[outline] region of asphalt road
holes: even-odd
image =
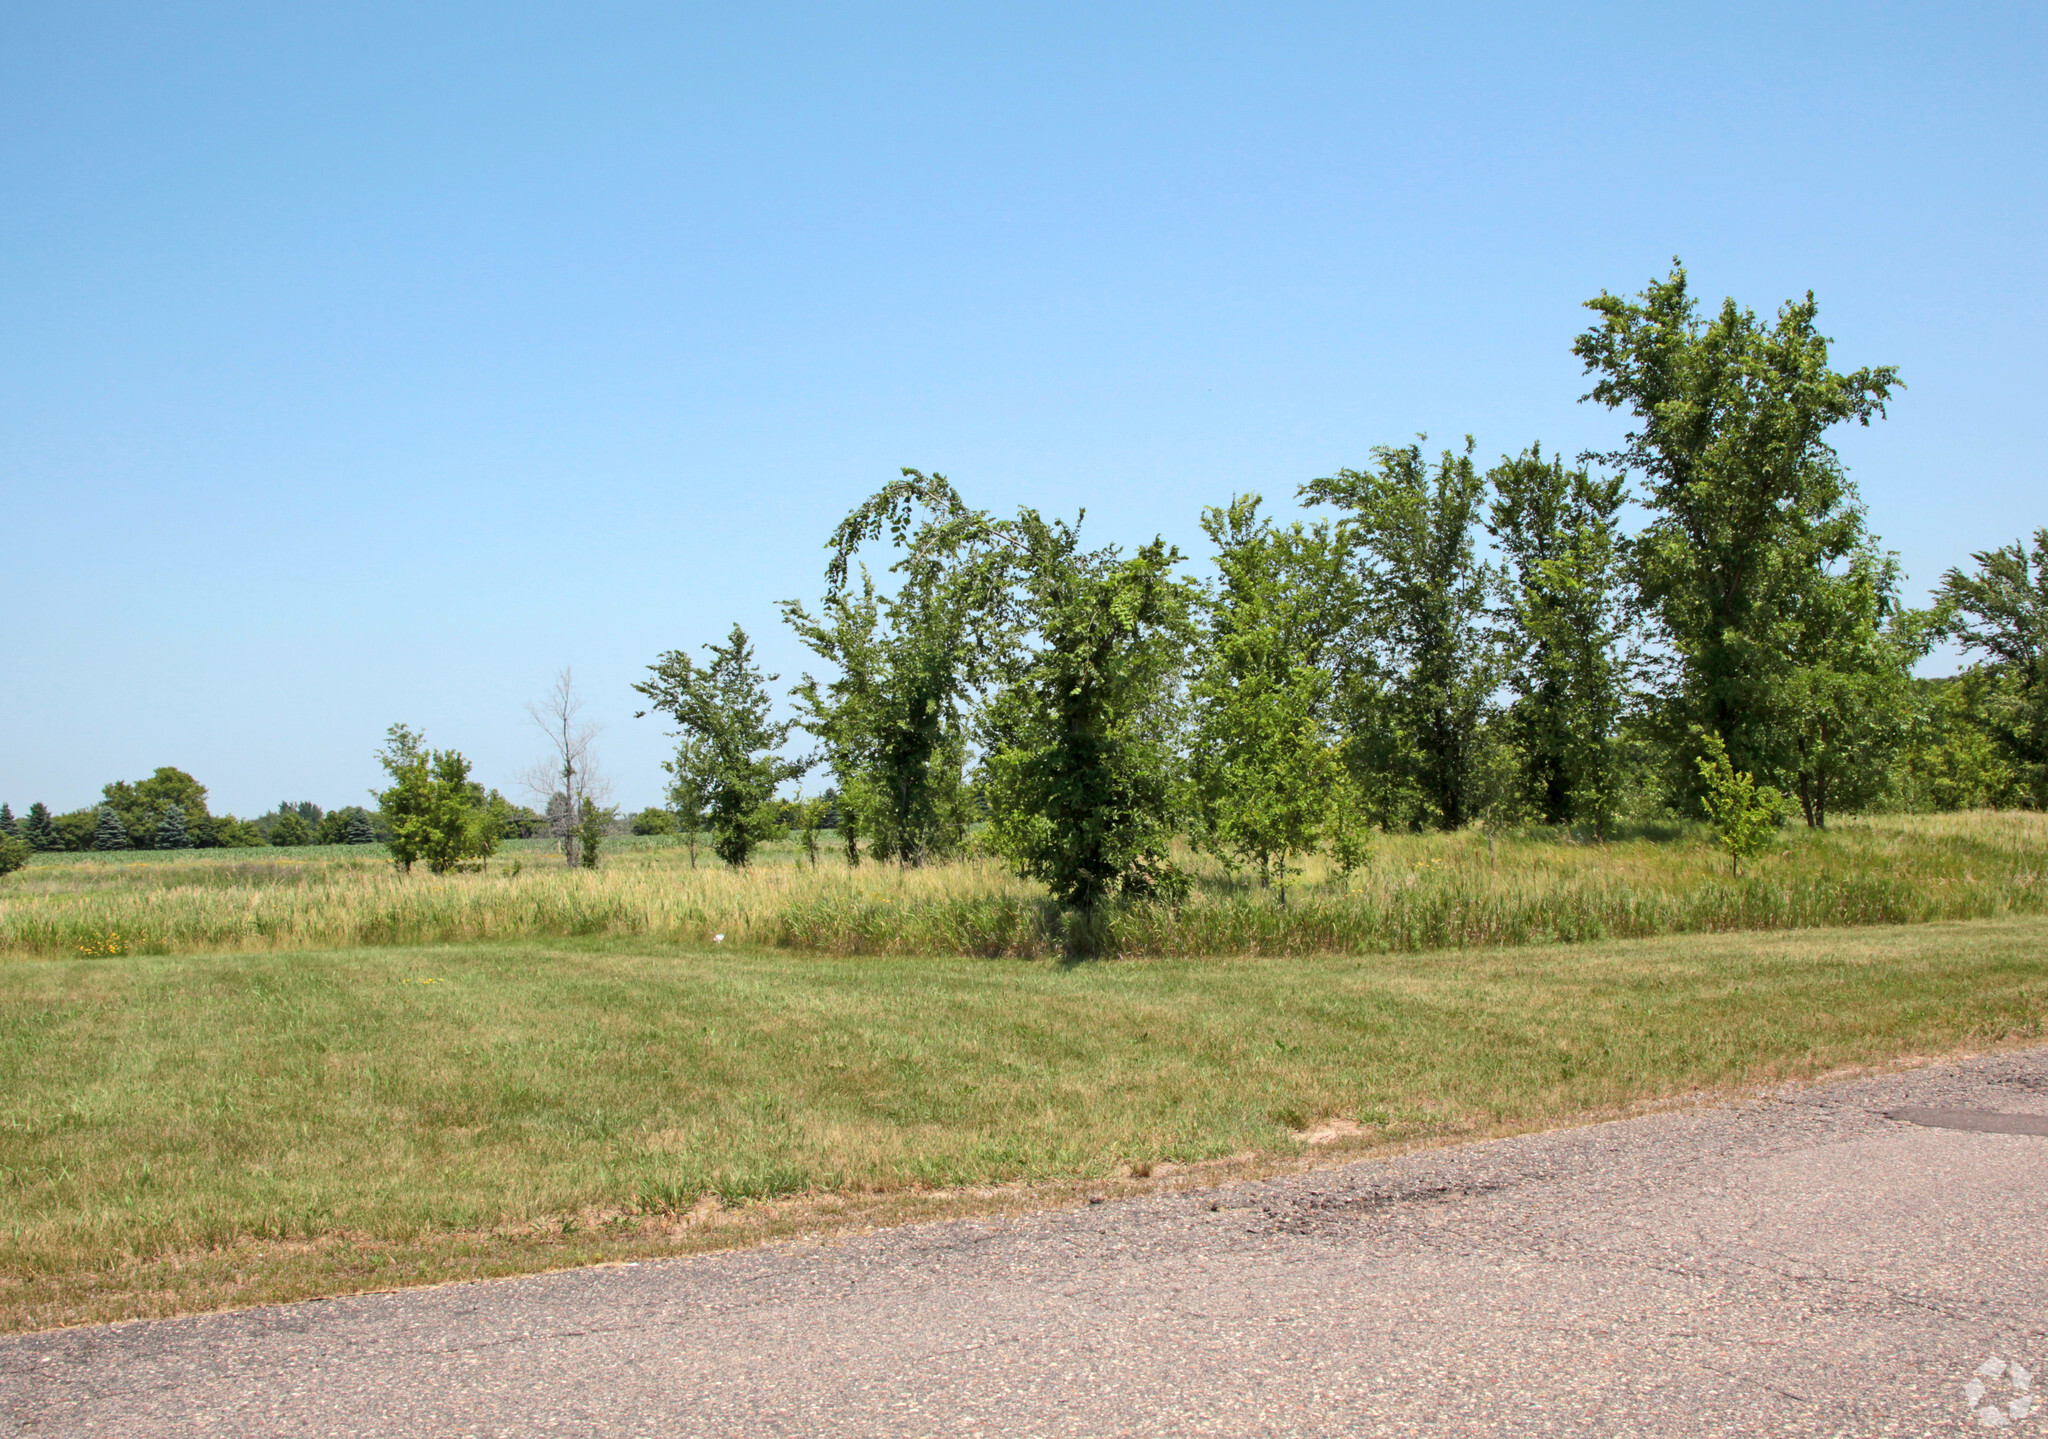
[[[2048,1382],[2048,1135],[1939,1128],[1883,1117],[1895,1109],[2048,1114],[2048,1047],[1903,1074],[1766,1094],[1749,1103],[1468,1146],[1204,1193],[1160,1195],[1017,1219],[925,1225],[836,1242],[0,1340],[0,1413],[16,1433],[119,1436],[896,1435],[1917,1435],[1979,1432],[1993,1403],[2007,1433],[2048,1432],[2048,1405],[2011,1420]]]

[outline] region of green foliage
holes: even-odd
[[[1945,811],[2009,807],[2024,803],[2026,794],[1992,717],[2002,677],[1980,665],[1953,677],[1914,681],[1910,733],[1901,753],[1895,787],[1904,809]]]
[[[1678,265],[1632,301],[1604,293],[1587,304],[1601,318],[1575,341],[1574,351],[1597,380],[1587,399],[1631,413],[1636,426],[1606,462],[1643,477],[1651,519],[1632,543],[1632,570],[1642,598],[1678,663],[1675,682],[1660,699],[1664,736],[1674,745],[1695,725],[1723,737],[1736,768],[1791,777],[1801,762],[1783,709],[1788,672],[1815,659],[1793,653],[1811,633],[1802,623],[1803,610],[1831,585],[1831,567],[1868,547],[1861,510],[1826,432],[1837,424],[1880,416],[1899,379],[1891,366],[1838,373],[1828,367],[1828,340],[1816,331],[1813,296],[1783,305],[1770,325],[1729,299],[1711,320],[1702,317]]]
[[[677,832],[677,823],[674,814],[665,809],[649,806],[633,817],[630,827],[633,834],[641,836],[653,836],[670,835]]]
[[[324,845],[376,842],[375,821],[369,811],[360,806],[351,805],[325,812],[313,830],[313,843]],[[493,791],[494,804],[503,804]],[[350,838],[360,832],[361,838]]]
[[[1009,658],[1005,685],[989,708],[985,788],[991,813],[989,843],[1024,875],[1045,882],[1057,901],[1088,911],[1114,893],[1142,894],[1182,887],[1170,863],[1169,804],[1177,770],[1170,702],[1189,636],[1193,586],[1172,575],[1181,555],[1157,538],[1125,560],[1114,547],[1083,553],[1076,529],[1025,509],[1011,529],[1021,618],[1037,643]]]
[[[57,838],[56,849],[73,852],[84,852],[94,849],[101,811],[97,807],[76,810],[55,816],[52,821]]]
[[[1741,862],[1764,852],[1772,844],[1786,812],[1784,797],[1772,787],[1757,785],[1752,774],[1735,770],[1722,737],[1710,732],[1700,732],[1703,754],[1694,761],[1703,784],[1703,804],[1720,846],[1730,854],[1732,871],[1739,874]]]
[[[1328,651],[1342,634],[1352,608],[1346,557],[1328,525],[1276,527],[1258,515],[1259,496],[1247,495],[1203,513],[1202,526],[1218,549],[1219,580],[1204,600],[1201,656],[1190,685],[1194,717],[1189,769],[1192,804],[1202,844],[1230,860],[1257,864],[1263,882],[1276,878],[1284,905],[1291,857],[1314,849],[1324,833],[1344,769],[1332,723]]]
[[[44,802],[37,801],[32,803],[21,824],[21,837],[36,851],[54,851],[64,847],[49,812]]]
[[[988,663],[1000,646],[1005,527],[967,506],[945,477],[907,469],[844,519],[829,542],[828,592],[815,619],[798,601],[784,602],[784,618],[813,651],[839,669],[839,677],[824,686],[807,674],[795,690],[802,724],[819,742],[847,794],[863,806],[855,828],[869,838],[873,855],[914,866],[958,851],[967,823],[965,706],[985,679]],[[894,593],[880,594],[863,566],[859,596],[849,592],[851,571],[861,546],[886,537],[900,555],[889,571],[899,579]]]
[[[600,848],[616,816],[615,808],[598,805],[589,795],[582,796],[577,832],[580,866],[593,871],[599,867]]]
[[[635,685],[656,710],[674,719],[682,745],[669,770],[679,786],[687,781],[702,798],[712,831],[714,852],[730,867],[745,866],[755,846],[774,835],[777,827],[771,806],[777,785],[802,773],[805,765],[780,758],[775,752],[786,740],[794,722],[773,722],[765,685],[779,677],[763,674],[754,663],[751,644],[744,630],[735,623],[724,645],[704,645],[713,658],[708,666],[699,665],[683,651],[666,651],[650,669],[653,679]]]
[[[376,834],[372,819],[368,812],[359,807],[352,806],[343,812],[347,814],[347,823],[340,842],[349,846],[376,843]]]
[[[167,811],[174,805],[183,811],[188,837],[211,839],[205,788],[190,774],[172,767],[158,767],[149,778],[135,782],[117,781],[103,786],[103,803],[120,817],[134,847],[152,848]]]
[[[131,840],[119,814],[110,806],[101,806],[97,812],[92,845],[95,850],[113,851],[131,848]]]
[[[11,833],[0,833],[0,876],[5,876],[26,866],[34,852],[31,846],[24,840]]]
[[[314,830],[296,810],[286,809],[275,816],[268,830],[269,844],[280,847],[298,847],[310,845],[314,840]]]
[[[2034,531],[2032,552],[2021,542],[1973,554],[1974,572],[1952,569],[1944,576],[1941,597],[1952,633],[1966,651],[1983,655],[1980,665],[1993,683],[1979,693],[1983,726],[1996,740],[2003,755],[2037,807],[2048,807],[2048,527]]]
[[[178,850],[194,848],[193,842],[188,832],[183,806],[173,802],[166,809],[154,837],[154,847],[159,850]]]
[[[0,834],[10,838],[20,838],[20,826],[8,803],[0,802]]]
[[[1534,444],[1520,456],[1504,459],[1487,475],[1494,493],[1486,524],[1508,562],[1503,584],[1506,612],[1513,625],[1514,660],[1506,679],[1514,698],[1506,725],[1520,763],[1523,794],[1541,823],[1556,825],[1587,823],[1603,834],[1616,806],[1618,730],[1629,692],[1630,667],[1621,649],[1628,625],[1618,514],[1626,496],[1621,478],[1596,479],[1584,468],[1572,469]]]
[[[406,873],[421,860],[436,874],[479,866],[497,847],[499,833],[482,788],[468,780],[470,764],[459,752],[428,750],[422,736],[403,724],[394,724],[387,732],[387,744],[377,757],[393,784],[376,796],[392,837],[387,842],[394,864]]]
[[[1444,451],[1432,474],[1419,445],[1375,448],[1373,471],[1346,470],[1301,487],[1303,500],[1343,510],[1336,538],[1356,560],[1361,616],[1348,641],[1352,726],[1383,750],[1380,760],[1404,766],[1432,821],[1446,829],[1458,829],[1474,816],[1476,768],[1493,699],[1507,665],[1503,644],[1488,622],[1488,599],[1497,583],[1496,572],[1476,558],[1473,535],[1486,485],[1472,463],[1470,439],[1462,455]],[[1360,712],[1382,707],[1385,717]]]
[[[215,845],[224,848],[256,848],[266,846],[268,842],[262,831],[255,822],[238,819],[231,815],[219,817],[211,821]]]

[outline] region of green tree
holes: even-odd
[[[631,823],[632,834],[643,836],[662,836],[676,833],[678,827],[674,814],[663,808],[650,806],[635,815]]]
[[[1626,489],[1621,478],[1598,479],[1532,446],[1518,457],[1505,458],[1486,477],[1494,490],[1486,526],[1508,562],[1502,588],[1514,638],[1514,660],[1506,681],[1515,698],[1506,719],[1519,756],[1528,799],[1546,824],[1590,823],[1603,834],[1616,802],[1618,729],[1628,696],[1629,665],[1622,648],[1629,620],[1618,520]]]
[[[1263,884],[1276,877],[1284,906],[1290,857],[1312,851],[1323,836],[1344,771],[1332,725],[1329,651],[1349,625],[1353,606],[1346,554],[1328,525],[1277,527],[1258,515],[1259,496],[1247,495],[1203,513],[1202,526],[1217,549],[1218,580],[1203,598],[1201,643],[1190,686],[1194,717],[1189,769],[1192,803],[1202,844],[1231,862],[1255,862]]]
[[[376,842],[376,834],[370,815],[360,807],[351,806],[344,812],[348,815],[346,828],[340,842],[349,845],[371,844]]]
[[[594,870],[598,868],[601,847],[616,816],[615,808],[598,805],[587,793],[581,800],[581,812],[578,823],[579,859],[582,868]]]
[[[1899,607],[1897,559],[1866,544],[1853,553],[1844,572],[1814,576],[1791,620],[1784,673],[1773,707],[1790,752],[1786,774],[1808,826],[1822,829],[1831,813],[1862,808],[1885,794],[1899,750],[1909,740],[1915,711],[1910,669],[1930,648],[1938,621],[1932,614]]]
[[[1966,653],[1976,653],[1990,682],[1979,693],[1985,723],[2037,805],[2048,808],[2048,527],[2034,531],[2032,552],[2021,542],[1973,554],[1974,570],[1952,569],[1944,576],[1940,598],[1951,631]]]
[[[469,780],[470,764],[457,750],[428,750],[421,735],[403,724],[394,724],[387,732],[387,743],[377,757],[393,784],[377,795],[382,815],[392,834],[387,844],[395,865],[408,873],[415,862],[424,861],[436,875],[478,865],[496,850],[499,834],[483,788]]]
[[[701,666],[680,650],[666,651],[650,669],[653,678],[634,687],[649,699],[651,709],[666,714],[678,724],[677,738],[697,741],[715,853],[734,868],[746,866],[754,848],[776,832],[772,803],[777,785],[802,773],[805,765],[777,756],[795,722],[771,720],[772,704],[764,687],[779,677],[763,674],[754,662],[750,639],[736,623],[724,645],[706,645],[711,664]]]
[[[1004,683],[988,709],[985,768],[992,845],[1028,877],[1044,881],[1057,901],[1090,913],[1111,894],[1139,895],[1178,881],[1170,863],[1170,808],[1177,758],[1168,710],[1191,631],[1192,585],[1172,573],[1182,557],[1159,539],[1125,559],[1115,547],[1083,552],[1077,529],[1024,510],[1010,531],[1023,627],[1037,642],[1006,657]]]
[[[1420,445],[1376,447],[1372,471],[1344,470],[1301,487],[1302,499],[1343,510],[1336,537],[1357,564],[1361,621],[1351,641],[1355,671],[1386,676],[1383,689],[1403,741],[1386,759],[1411,766],[1413,781],[1436,823],[1447,830],[1461,828],[1474,814],[1476,771],[1496,691],[1506,668],[1502,642],[1488,622],[1488,600],[1498,582],[1495,570],[1475,557],[1474,532],[1486,486],[1472,462],[1470,439],[1461,455],[1445,450],[1432,473]]]
[[[47,807],[42,801],[32,802],[28,812],[22,823],[22,837],[34,851],[53,851],[61,849],[63,845]]]
[[[1735,770],[1722,737],[1710,732],[1699,732],[1704,753],[1694,761],[1703,783],[1703,804],[1718,841],[1731,857],[1731,872],[1739,875],[1741,861],[1757,856],[1769,848],[1784,817],[1785,799],[1774,787],[1758,785],[1750,772]]]
[[[92,846],[95,850],[108,851],[123,850],[131,847],[130,838],[118,813],[109,805],[98,808]]]
[[[1769,324],[1730,299],[1711,320],[1702,316],[1677,262],[1669,275],[1630,300],[1604,293],[1587,304],[1600,317],[1573,345],[1595,383],[1586,398],[1631,415],[1635,426],[1605,461],[1643,479],[1650,520],[1631,544],[1631,570],[1649,614],[1677,661],[1676,682],[1661,699],[1662,731],[1675,744],[1695,726],[1722,736],[1736,770],[1792,776],[1798,759],[1781,707],[1802,609],[1833,571],[1869,542],[1855,492],[1825,434],[1836,425],[1879,418],[1899,380],[1892,366],[1838,373],[1829,367],[1829,341],[1816,330],[1814,297],[1785,304]]]
[[[157,768],[149,778],[135,782],[116,781],[103,787],[103,802],[119,815],[136,848],[151,847],[167,810],[174,804],[183,810],[188,834],[207,817],[207,789],[192,776],[181,770],[168,766]]]
[[[94,849],[99,827],[101,812],[99,806],[77,810],[54,816],[52,822],[58,838],[57,849],[73,852],[86,852]]]
[[[1980,665],[1955,676],[1914,680],[1910,732],[1900,754],[1895,787],[1904,809],[1943,811],[2010,806],[2024,802],[2014,765],[1986,710],[1986,700],[1997,688],[1997,678]]]
[[[685,838],[692,870],[696,867],[698,840],[706,825],[714,777],[712,767],[714,747],[698,735],[685,732],[680,735],[676,753],[662,765],[671,778],[664,794],[677,831]]]
[[[154,847],[159,850],[180,850],[194,847],[187,828],[184,810],[181,805],[174,803],[166,807],[154,837]]]
[[[310,845],[313,841],[314,835],[303,816],[294,809],[282,807],[269,828],[269,844],[280,847],[300,847]]]
[[[808,674],[796,689],[802,723],[823,745],[826,758],[854,798],[869,800],[861,821],[874,853],[912,866],[957,850],[966,831],[966,708],[985,679],[983,659],[994,650],[988,625],[1002,614],[1003,530],[983,512],[969,509],[945,477],[907,469],[844,519],[829,542],[828,593],[817,619],[795,600],[783,603],[784,618],[819,656],[840,667],[840,678],[823,688]],[[880,596],[863,566],[858,599],[848,589],[860,547],[886,537],[900,554],[889,572],[898,579],[895,592]]]
[[[0,803],[0,835],[4,835],[9,838],[20,838],[20,828],[19,823],[13,813],[9,804]]]
[[[26,841],[12,834],[0,834],[0,877],[26,867],[34,850]]]

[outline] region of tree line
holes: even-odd
[[[1828,432],[1880,418],[1903,385],[1892,366],[1834,370],[1811,293],[1765,318],[1731,300],[1703,309],[1679,266],[1632,297],[1601,294],[1573,347],[1592,383],[1583,399],[1623,414],[1630,426],[1616,449],[1570,461],[1535,444],[1483,466],[1472,441],[1432,454],[1422,441],[1375,448],[1368,463],[1299,486],[1310,519],[1276,522],[1251,493],[1202,513],[1217,573],[1198,583],[1169,544],[1089,547],[1076,522],[973,508],[944,476],[907,470],[846,517],[828,538],[823,597],[783,603],[783,617],[825,669],[802,677],[780,717],[747,634],[660,655],[636,690],[675,727],[667,798],[678,829],[739,866],[777,823],[777,788],[818,769],[829,772],[844,856],[920,864],[959,852],[976,820],[981,843],[1082,910],[1113,894],[1171,893],[1187,883],[1171,858],[1176,837],[1281,886],[1311,850],[1355,866],[1373,830],[1533,822],[1604,837],[1619,819],[1708,814],[1727,834],[1869,809],[2048,804],[2048,529],[1947,572],[1931,606],[1904,604],[1899,564],[1873,531]],[[1959,677],[1916,681],[1912,667],[1946,636],[1973,661]],[[891,561],[880,583],[862,556],[880,547]],[[816,742],[809,757],[784,753],[798,729]]]

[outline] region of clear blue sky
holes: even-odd
[[[1495,454],[1540,439],[1566,453],[1611,442],[1618,421],[1587,406],[1569,344],[1597,290],[1635,290],[1682,254],[1701,293],[1767,308],[1812,287],[1839,364],[1896,363],[1910,387],[1882,426],[1842,437],[1876,529],[1903,556],[1916,594],[1969,553],[2048,523],[2041,431],[2045,13],[2035,5],[1426,6],[116,5],[7,5],[0,40],[0,470],[7,572],[0,799],[70,809],[163,763],[196,772],[222,811],[361,801],[384,727],[403,718],[504,787],[542,750],[521,709],[570,663],[609,729],[600,749],[632,806],[657,798],[664,742],[627,687],[656,654],[745,624],[787,677],[804,658],[775,622],[776,599],[817,594],[831,523],[903,464],[944,471],[979,505],[1087,512],[1096,539],[1199,541],[1198,509],[1249,488],[1273,497],[1421,430]]]

